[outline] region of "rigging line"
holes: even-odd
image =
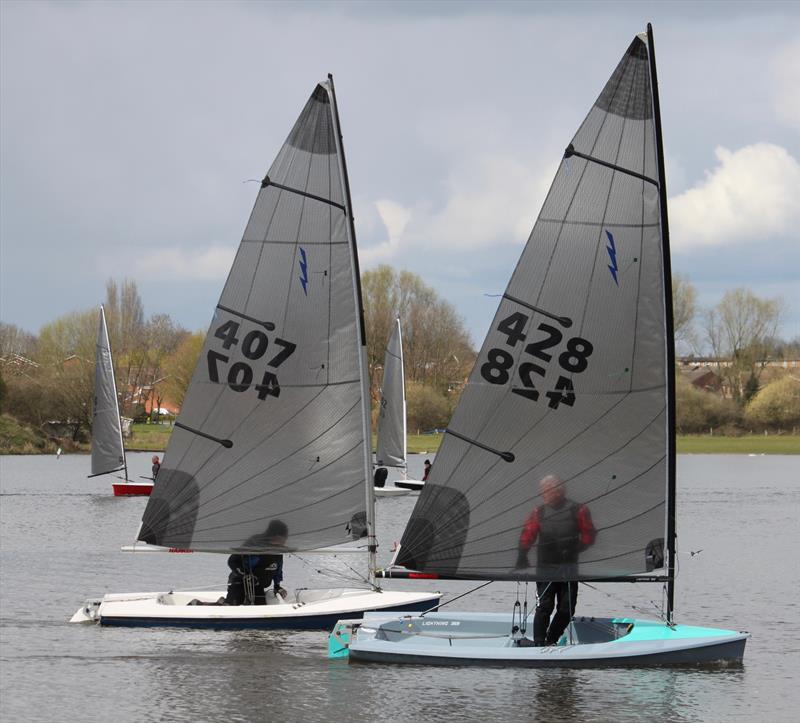
[[[623,607],[629,607],[631,609],[646,615],[657,617],[659,620],[663,620],[663,612],[659,610],[659,606],[654,603],[654,601],[648,601],[658,613],[654,613],[645,608],[642,608],[629,602],[624,598],[620,596],[616,596],[587,582],[579,581],[580,583],[597,592],[616,601],[622,601]]]
[[[424,617],[427,613],[437,611],[443,607],[457,600],[475,592],[493,583],[493,579],[482,584],[443,603],[438,603],[433,607],[419,614],[419,617]]]
[[[220,304],[217,304],[216,308],[257,324],[269,331],[275,330],[275,325],[273,322],[263,321],[243,313]]]
[[[354,581],[363,582],[369,584],[368,578],[366,577],[343,560],[339,560],[339,562],[350,570],[354,575],[354,577],[350,577],[340,574],[334,574],[333,572],[318,568],[300,555],[295,554],[294,556],[301,561],[301,563],[308,567],[318,574],[335,580],[339,579],[347,581]]]
[[[642,174],[602,160],[597,158],[580,152],[574,149],[574,147],[571,143],[564,152],[564,158],[568,158],[575,156],[598,164],[608,168],[650,183],[659,188],[658,181]]]
[[[570,318],[563,316],[559,316],[544,310],[534,305],[521,300],[505,292],[502,297],[540,314],[556,321],[565,328],[568,328],[572,326],[572,321]]]

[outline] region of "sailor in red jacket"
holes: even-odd
[[[518,568],[529,567],[528,552],[537,540],[537,594],[538,602],[534,618],[534,643],[539,646],[556,644],[574,615],[578,590],[578,555],[594,543],[596,534],[589,510],[586,506],[568,499],[565,494],[564,483],[557,475],[549,475],[540,480],[540,489],[544,504],[535,508],[526,520],[519,542]],[[550,617],[555,607],[556,611],[551,622]]]

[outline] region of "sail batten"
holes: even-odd
[[[589,508],[597,537],[570,550],[570,563],[557,572],[571,579],[631,579],[648,570],[648,549],[665,538],[668,453],[665,447],[669,393],[660,194],[663,188],[657,157],[648,43],[636,36],[570,143],[498,308],[425,487],[403,535],[398,563],[422,572],[475,579],[552,580],[553,566],[539,561],[539,540],[522,540],[531,518],[548,515],[540,482],[556,478],[570,509]]]
[[[311,549],[343,543],[363,536],[366,516],[364,491],[368,478],[364,468],[363,374],[360,365],[359,300],[353,284],[353,263],[341,147],[336,139],[331,80],[317,85],[262,182],[214,316],[144,517],[139,539],[156,545],[225,553],[243,549],[270,549],[265,533],[270,521],[279,520],[288,527],[287,549]]]

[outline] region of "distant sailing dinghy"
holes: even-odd
[[[420,480],[407,479],[407,446],[406,407],[402,337],[400,321],[398,317],[386,348],[385,352],[380,404],[378,415],[377,445],[375,478],[376,484],[375,491],[377,495],[404,494],[420,490],[425,483]],[[386,486],[388,474],[387,468],[398,468],[403,477]]]
[[[381,591],[374,579],[376,547],[364,322],[352,210],[332,77],[315,89],[265,178],[225,285],[144,515],[137,539],[146,550],[155,545],[166,550],[220,553],[219,575],[226,578],[225,555],[325,552],[350,541],[368,562],[363,588],[298,590],[286,600],[267,596],[268,605],[216,605],[227,590],[115,594],[87,602],[73,617],[73,622],[95,620],[105,625],[237,628],[327,628],[343,616],[377,610],[428,610],[438,605],[439,593]],[[272,521],[280,521],[288,530],[285,546],[275,547],[266,532]]]
[[[114,496],[150,495],[153,488],[153,481],[138,482],[129,480],[122,434],[122,427],[109,338],[104,309],[101,304],[95,356],[95,378],[91,449],[91,477],[120,472],[125,476],[112,483]]]
[[[658,582],[667,586],[663,619],[574,617],[558,640],[532,640],[533,626],[519,604],[506,613],[438,613],[405,617],[372,614],[355,623],[341,620],[330,639],[331,655],[366,661],[453,665],[577,666],[691,664],[742,659],[747,633],[676,624],[673,619],[676,548],[675,501],[674,357],[666,195],[652,28],[635,38],[568,147],[547,198],[507,288],[436,458],[436,463],[402,536],[396,568],[386,571],[386,576],[458,579],[554,582]],[[581,505],[589,509],[597,534],[592,545],[577,534]],[[546,499],[557,474],[571,503],[559,512]],[[526,538],[533,518],[538,535],[526,561]]]

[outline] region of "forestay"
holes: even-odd
[[[101,305],[98,328],[95,357],[95,377],[93,407],[91,456],[91,477],[121,470],[125,468],[125,456],[122,439],[121,424],[111,351],[104,310]]]
[[[144,517],[139,539],[156,545],[217,552],[271,549],[265,531],[271,520],[281,520],[289,528],[288,549],[303,550],[344,542],[364,534],[366,497],[365,422],[362,402],[355,260],[348,229],[346,180],[330,81],[317,86],[264,179],[214,316]]]
[[[391,467],[406,467],[406,413],[402,342],[400,321],[398,317],[385,351],[384,366],[378,421],[376,462],[380,465]]]
[[[427,482],[403,536],[398,563],[430,573],[475,579],[537,579],[536,567],[514,569],[520,535],[528,515],[542,503],[538,481],[550,474],[564,479],[567,499],[588,506],[598,532],[595,544],[583,552],[569,577],[577,579],[628,577],[661,564],[661,547],[665,535],[668,480],[668,411],[666,310],[654,110],[646,36],[636,37],[569,145],[536,223],[502,299]]]

